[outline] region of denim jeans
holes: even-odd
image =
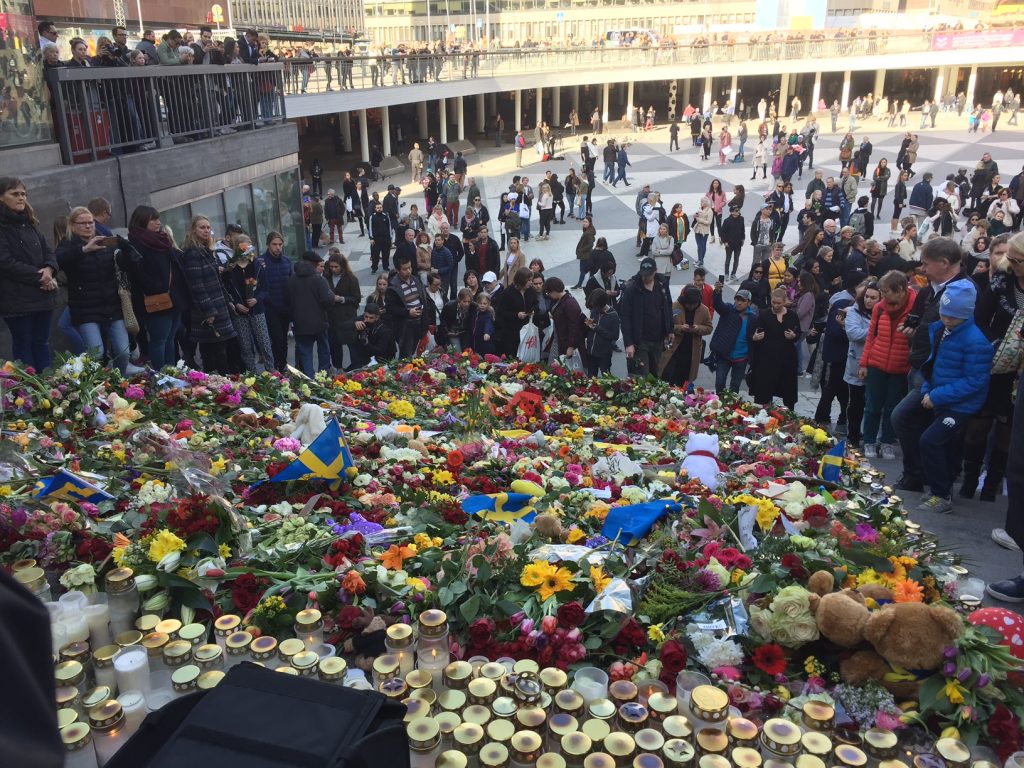
[[[576,219],[581,219],[585,217],[586,213],[586,195],[580,195],[576,197],[577,201]]]
[[[922,479],[934,495],[949,499],[954,480],[958,477],[962,455],[962,433],[972,415],[950,410],[946,408],[924,408],[919,390],[913,390],[892,413],[893,427],[900,439],[904,454],[904,463],[906,468],[908,452],[917,464],[917,474],[910,474],[905,477]]]
[[[881,427],[881,443],[894,444],[896,437],[891,419],[892,413],[907,392],[907,376],[900,374],[889,374],[874,368],[868,368],[867,372],[865,398],[865,412],[863,426],[863,440],[865,445],[877,443]]]
[[[697,245],[698,264],[701,265],[704,261],[706,253],[708,238],[708,234],[695,234]]]
[[[171,309],[166,311],[144,315],[144,323],[149,339],[150,364],[153,369],[158,371],[168,365],[173,365],[177,362],[176,337],[181,320],[181,312],[177,309]]]
[[[58,321],[58,327],[65,337],[69,347],[74,354],[78,355],[82,354],[87,350],[86,345],[81,335],[76,327],[72,324],[70,316],[70,309],[66,306]]]
[[[328,370],[331,365],[330,347],[327,333],[325,330],[321,335],[295,335],[295,345],[297,366],[303,373],[312,378],[318,370]],[[314,367],[313,358],[313,348],[314,342],[317,346],[317,367]]]
[[[530,217],[520,217],[520,238],[524,241],[529,240],[530,234]]]
[[[603,175],[603,181],[609,182],[609,183],[613,181],[615,172],[615,163],[610,164],[606,163],[604,168]]]
[[[50,325],[53,310],[43,310],[4,318],[12,338],[12,357],[33,368],[38,372],[45,370],[51,364],[51,351],[49,343]]]
[[[124,375],[126,371],[129,355],[130,342],[124,321],[119,319],[114,321],[102,323],[84,323],[78,326],[78,330],[90,354],[97,359],[102,359],[104,349],[103,334],[106,333],[109,350],[109,356],[113,365]]]
[[[746,372],[747,364],[747,360],[733,362],[726,358],[721,356],[716,356],[717,360],[715,375],[716,381],[715,389],[717,393],[725,392],[728,379],[728,390],[737,394]]]

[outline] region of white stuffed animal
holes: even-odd
[[[326,427],[323,409],[318,405],[303,402],[292,422],[281,427],[281,432],[288,436],[300,441],[304,447],[311,443],[323,432]]]
[[[716,491],[719,484],[718,474],[726,468],[718,459],[719,445],[718,436],[711,434],[689,432],[685,449],[687,454],[682,463],[682,469],[686,470],[688,477],[700,480],[709,490]]]

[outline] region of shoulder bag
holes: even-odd
[[[996,374],[1012,373],[1019,370],[1024,360],[1024,339],[1020,336],[1024,328],[1024,310],[1017,309],[1003,338],[996,349],[993,359],[991,373]]]
[[[172,309],[174,305],[169,292],[173,276],[173,267],[169,267],[168,292],[145,296],[144,301],[145,308],[147,313],[156,313]]]
[[[117,291],[121,308],[123,321],[127,331],[130,336],[136,336],[140,331],[140,326],[134,311],[131,292],[130,283],[126,275],[117,264],[115,258],[115,275],[117,286]]]

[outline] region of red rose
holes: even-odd
[[[791,577],[798,580],[809,577],[809,571],[804,567],[801,557],[794,553],[787,553],[781,560],[781,564],[789,573]]]
[[[244,615],[257,606],[264,590],[255,577],[251,574],[246,573],[239,576],[232,583],[230,589],[232,599],[238,613]]]
[[[362,612],[358,607],[349,605],[342,608],[337,617],[337,623],[340,628],[347,631],[351,630],[354,621],[362,616]]]
[[[818,529],[823,528],[827,525],[829,517],[826,507],[819,504],[811,506],[804,510],[803,518],[808,524],[812,528]]]
[[[773,676],[785,673],[787,664],[783,650],[779,645],[773,644],[766,644],[755,649],[752,655],[753,663],[762,671],[769,675]]]
[[[987,732],[991,739],[991,745],[998,755],[1001,761],[1007,760],[1010,755],[1017,751],[1021,750],[1024,745],[1024,740],[1022,736],[1020,719],[1007,707],[1003,703],[998,703],[987,724]]]
[[[660,652],[660,659],[662,663],[664,672],[670,674],[673,679],[686,665],[688,659],[688,655],[684,646],[675,640],[667,640],[662,646]]]
[[[560,606],[557,611],[557,617],[560,624],[565,627],[570,629],[579,626],[585,619],[584,609],[580,603],[574,601]]]
[[[492,639],[495,628],[495,624],[492,620],[485,618],[480,618],[473,622],[469,629],[469,637],[471,645],[475,647],[484,647],[489,645]]]

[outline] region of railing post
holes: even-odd
[[[155,77],[150,78],[146,78],[146,86],[145,90],[147,97],[147,107],[154,133],[153,139],[159,148],[164,148],[165,146],[159,108],[160,90]]]
[[[200,80],[203,93],[202,98],[202,105],[206,131],[209,138],[213,138],[216,134],[216,129],[210,93],[209,81],[207,75],[203,73]]]
[[[46,75],[46,80],[49,88],[57,122],[58,132],[58,141],[60,145],[63,165],[74,165],[70,140],[68,115],[65,110],[65,95],[63,82],[59,79],[55,70],[47,70]]]
[[[96,148],[95,135],[93,129],[91,111],[86,89],[87,81],[79,81],[81,93],[81,99],[83,119],[86,125],[86,134],[92,162],[96,162],[98,158]]]

